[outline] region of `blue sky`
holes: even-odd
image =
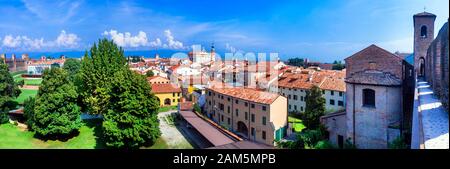
[[[371,44],[376,44],[390,51],[412,52],[412,42],[413,29],[412,15],[424,10],[436,14],[436,32],[447,20],[449,16],[448,0],[391,0],[387,1],[375,0],[324,0],[320,1],[300,0],[288,0],[272,1],[268,0],[252,1],[183,1],[179,0],[125,1],[68,0],[56,1],[18,1],[0,0],[0,52],[33,51],[70,51],[85,50],[97,40],[103,37],[111,38],[127,50],[163,49],[189,50],[193,44],[202,44],[209,50],[209,44],[214,42],[218,51],[267,52],[278,52],[283,57],[307,57],[313,60],[330,62],[334,60],[341,60]]]

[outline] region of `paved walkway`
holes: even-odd
[[[440,101],[434,94],[427,82],[420,80],[418,81],[419,113],[419,119],[422,121],[418,123],[421,124],[421,134],[423,138],[424,148],[427,149],[449,149],[449,118],[448,114],[442,105]]]
[[[176,126],[170,126],[164,119],[165,116],[178,112],[175,109],[174,111],[162,112],[157,114],[160,124],[161,137],[165,140],[168,145],[170,149],[189,149],[193,148],[191,144],[189,142],[184,136],[177,128]]]

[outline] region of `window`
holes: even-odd
[[[255,114],[251,114],[251,122],[255,122]]]
[[[255,104],[251,104],[251,108],[255,108]]]
[[[217,95],[219,99],[220,99],[220,95]]]
[[[245,103],[245,107],[248,107],[248,103],[246,101]]]
[[[235,100],[235,104],[239,104],[238,100]]]
[[[338,101],[338,106],[344,106],[343,101]]]
[[[335,100],[331,99],[330,100],[330,105],[335,105]]]
[[[177,93],[177,96],[180,96],[180,93]]]
[[[334,95],[334,91],[330,91],[330,94],[333,95]]]
[[[231,124],[230,119],[229,117],[227,120],[228,125],[229,124],[230,125]]]
[[[342,96],[343,94],[343,92],[339,92],[339,96]]]
[[[265,111],[266,111],[266,106],[262,106],[262,110]]]
[[[421,36],[422,38],[426,38],[427,36],[427,28],[425,25],[421,27]]]
[[[224,99],[223,95],[221,95],[221,99]]]
[[[230,97],[229,98],[228,96],[227,101],[230,101]]]
[[[262,131],[262,139],[265,140],[266,140],[266,132],[264,131]]]
[[[304,96],[301,96],[300,100],[303,101],[304,101]]]
[[[221,115],[221,116],[221,120],[223,123],[224,119],[223,115]]]
[[[266,117],[264,115],[262,118],[262,124],[265,125],[266,125]]]
[[[291,99],[291,95],[288,95],[288,99]]]
[[[230,106],[228,106],[227,109],[228,114],[230,114]]]
[[[211,101],[209,101],[209,105],[211,105]]]
[[[177,102],[180,102],[180,99],[177,99]]]
[[[375,91],[371,89],[363,89],[363,106],[368,107],[375,107]]]
[[[289,103],[288,108],[291,109],[291,105]]]
[[[224,105],[220,103],[219,104],[219,109],[222,111],[224,111]]]
[[[175,99],[172,99],[172,102],[175,102]]]
[[[300,110],[303,111],[303,106],[302,107],[301,105]]]
[[[245,112],[245,120],[248,120],[248,112]]]
[[[251,130],[251,135],[254,136],[255,132],[255,128],[252,127]]]
[[[297,95],[293,95],[293,99],[295,100],[299,99],[297,97]]]
[[[235,110],[236,113],[237,118],[239,115],[239,110],[237,108],[236,111]]]
[[[325,90],[322,90],[322,94],[325,94]]]
[[[173,97],[175,97],[175,93],[173,93]]]

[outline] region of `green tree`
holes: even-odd
[[[193,107],[194,111],[200,113],[202,113],[202,110],[200,106],[196,103],[195,103]]]
[[[334,61],[333,63],[332,70],[341,70],[345,68],[345,67],[344,63],[343,65],[341,61]]]
[[[70,59],[66,59],[66,61],[64,63],[63,69],[66,70],[71,78],[75,77],[79,71],[81,66],[81,61],[77,59],[69,58]]]
[[[314,145],[314,149],[334,149],[335,147],[327,140],[322,140],[318,142],[317,142],[315,146]]]
[[[322,92],[320,88],[316,86],[314,86],[307,92],[306,99],[306,106],[305,111],[303,117],[303,122],[308,129],[315,129],[319,127],[320,123],[320,117],[324,115],[325,111],[325,98],[322,97]]]
[[[142,146],[152,145],[160,135],[159,124],[157,117],[157,111],[159,107],[159,104],[155,96],[151,93],[151,89],[144,76],[136,74],[127,69],[115,73],[113,81],[110,82],[112,86],[110,100],[113,104],[108,105],[108,110],[104,115],[103,129],[104,133],[104,139],[107,146],[118,148],[138,148]]]
[[[150,70],[146,72],[146,76],[149,77],[155,76],[154,75],[154,74],[152,70]]]
[[[24,116],[26,120],[26,124],[28,125],[28,129],[32,130],[32,125],[33,119],[32,119],[34,112],[35,104],[35,100],[37,100],[33,97],[28,97],[30,98],[25,99],[23,104],[24,106],[23,110],[24,112]]]
[[[77,103],[78,94],[74,85],[69,79],[68,73],[64,70],[60,68],[52,68],[44,71],[43,80],[36,97],[34,112],[31,116],[30,120],[31,128],[35,131],[38,136],[54,139],[62,139],[66,138],[76,131],[81,127],[80,108]]]
[[[397,138],[390,143],[388,144],[388,148],[391,149],[409,149],[409,145],[405,143],[407,142],[405,140],[403,137],[399,137]]]
[[[126,59],[124,55],[123,49],[118,47],[112,40],[110,41],[106,39],[100,39],[98,45],[94,44],[90,51],[89,55],[86,53],[82,60],[80,72],[80,82],[79,90],[81,95],[83,108],[87,109],[92,114],[105,114],[108,110],[108,105],[110,104],[111,82],[115,79],[114,74],[125,69],[128,69]]]
[[[14,80],[12,76],[9,72],[8,66],[2,62],[0,64],[0,123],[3,122],[8,122],[9,118],[7,113],[8,111],[16,108],[18,104],[18,103],[13,99],[19,96],[21,92],[19,88],[20,82],[16,82]],[[22,85],[24,81],[21,81]]]
[[[304,59],[300,58],[292,58],[288,59],[288,60],[287,64],[292,66],[305,67]]]

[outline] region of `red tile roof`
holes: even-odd
[[[221,87],[210,86],[208,89],[218,93],[234,97],[253,102],[261,103],[266,104],[270,104],[274,102],[280,95],[277,94],[258,90],[249,88],[237,87]]]
[[[152,84],[151,86],[153,94],[154,93],[177,93],[181,92],[181,88],[173,84]]]
[[[278,81],[278,86],[281,87],[299,89],[309,89],[315,85],[324,90],[345,91],[345,71],[323,70],[318,71],[311,69],[301,69],[301,72],[287,72],[280,77]]]

